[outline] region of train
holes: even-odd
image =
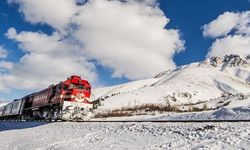
[[[40,91],[25,96],[19,99],[16,99],[4,106],[0,107],[0,120],[22,120],[26,121],[31,120],[46,120],[50,121],[55,120],[55,121],[60,120],[66,120],[64,121],[73,120],[88,120],[93,112],[94,106],[93,97],[91,93],[91,86],[89,82],[76,75],[72,75],[72,76],[61,82],[55,85],[51,85],[47,88]]]

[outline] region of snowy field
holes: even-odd
[[[129,149],[133,150],[142,149],[144,150],[171,149],[249,149],[250,145],[250,122],[227,123],[149,123],[151,122],[145,123],[101,123],[91,122],[85,123],[63,122],[56,123],[28,122],[0,122],[0,150],[28,150],[32,149],[43,150],[82,150],[87,149],[96,150],[103,149],[101,150],[112,149]]]

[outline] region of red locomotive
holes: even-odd
[[[86,119],[90,115],[93,108],[93,104],[90,99],[91,95],[91,86],[87,80],[81,79],[81,77],[73,75],[66,80],[55,85],[52,85],[45,89],[39,92],[34,93],[26,96],[20,99],[15,100],[12,102],[0,108],[0,119],[10,119],[8,118],[16,119],[18,118],[24,120],[34,119],[55,120],[60,119],[65,120],[82,119]]]

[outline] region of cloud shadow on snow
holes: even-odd
[[[0,121],[0,132],[10,130],[16,130],[23,129],[32,128],[48,124],[48,122],[14,122],[4,121]]]

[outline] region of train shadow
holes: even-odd
[[[0,121],[0,132],[5,131],[12,130],[16,130],[23,129],[32,128],[45,125],[50,123],[48,122],[19,122],[15,121],[17,122],[13,121],[15,122],[9,121]]]

